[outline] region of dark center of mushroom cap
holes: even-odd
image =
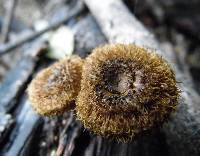
[[[121,69],[112,70],[114,69],[108,69],[103,75],[103,80],[105,81],[103,81],[105,85],[105,89],[109,92],[113,94],[123,95],[127,93],[130,89],[133,89],[133,84],[132,86],[133,78],[134,78],[131,74],[120,72],[122,71],[118,71]]]
[[[96,94],[99,99],[100,100],[107,105],[131,105],[136,101],[134,101],[136,97],[135,94],[137,90],[137,86],[140,82],[138,81],[137,74],[136,74],[134,62],[131,60],[123,60],[118,59],[114,60],[109,60],[104,63],[101,68],[101,71],[99,77],[99,82],[96,86]]]

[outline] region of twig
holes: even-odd
[[[25,43],[30,41],[38,37],[46,32],[57,28],[64,23],[67,22],[72,19],[76,17],[77,16],[81,15],[81,14],[84,9],[83,5],[82,5],[78,3],[72,11],[73,12],[71,12],[61,20],[51,25],[44,29],[33,33],[29,35],[24,37],[25,36],[23,36],[17,40],[12,42],[12,41],[6,44],[2,45],[0,45],[0,55],[2,55],[9,52],[14,49]]]
[[[56,152],[56,156],[70,156],[72,153],[75,147],[75,142],[76,138],[80,135],[81,127],[81,125],[75,121],[74,116],[73,118],[73,114],[70,114],[70,118],[69,118],[67,123],[64,129],[61,134],[59,142],[58,148]]]
[[[8,41],[8,36],[10,31],[11,25],[13,18],[13,17],[17,3],[17,0],[10,0],[10,4],[7,11],[5,19],[3,24],[2,33],[2,38],[3,36],[2,40],[4,44],[5,43]]]
[[[81,128],[80,124],[79,126],[78,124],[77,126],[73,128],[73,132],[70,138],[69,137],[69,141],[65,149],[63,156],[71,156],[73,151],[74,151],[75,147],[75,143],[76,137],[77,139],[80,134]]]
[[[67,139],[67,131],[70,125],[71,123],[72,125],[73,120],[73,116],[71,113],[67,123],[66,124],[62,132],[59,140],[59,144],[56,152],[56,156],[60,156],[63,154],[65,147],[66,149]]]

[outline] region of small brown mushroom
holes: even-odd
[[[179,94],[174,74],[167,62],[155,53],[150,53],[147,49],[132,45],[115,44],[117,45],[107,45],[94,49],[91,55],[87,57],[83,66],[81,86],[81,90],[78,96],[76,109],[78,118],[84,123],[84,126],[96,134],[110,138],[116,138],[121,141],[127,141],[141,134],[145,131],[161,125],[167,120],[176,107]]]
[[[36,77],[31,83],[28,88],[28,95],[30,100],[33,107],[39,114],[47,116],[51,116],[61,114],[65,111],[69,110],[74,106],[74,102],[80,90],[80,85],[82,70],[83,61],[80,57],[76,56],[71,56],[73,57],[63,59],[38,73]]]

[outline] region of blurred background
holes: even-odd
[[[199,86],[200,77],[199,73],[200,63],[200,49],[199,45],[200,35],[200,8],[200,1],[198,0],[153,0],[124,0],[124,1],[128,7],[136,16],[150,31],[154,33],[161,43],[166,48],[173,49],[174,52],[176,52],[177,58],[176,58],[180,63],[180,68],[190,75],[196,85],[194,86]],[[15,38],[21,33],[27,29],[34,29],[37,27],[41,27],[41,25],[45,25],[45,21],[49,21],[53,19],[52,15],[57,16],[54,14],[62,14],[62,10],[58,13],[61,8],[63,9],[63,3],[68,3],[73,0],[15,0],[17,2],[12,2],[13,0],[0,0],[0,17],[1,43],[5,43],[7,39],[7,41]],[[0,80],[2,80],[8,70],[19,60],[21,56],[21,52],[16,49],[14,53],[8,54],[1,56],[0,69]],[[5,32],[6,28],[2,28],[7,26],[4,22],[8,18],[10,9],[13,4],[11,3],[15,3],[13,8],[14,12],[8,37],[5,37]],[[198,87],[195,88],[199,91]]]
[[[0,156],[1,152],[11,156],[18,155],[55,155],[62,146],[60,144],[64,144],[60,138],[60,134],[66,133],[75,127],[81,127],[80,123],[76,123],[69,128],[68,122],[74,121],[71,114],[64,114],[63,116],[52,119],[39,117],[33,113],[26,99],[26,88],[28,84],[38,71],[52,63],[56,60],[62,58],[67,55],[74,53],[84,57],[94,48],[98,45],[106,43],[106,40],[95,20],[85,5],[80,0],[0,0]],[[124,0],[123,2],[128,8],[150,32],[154,34],[160,43],[162,50],[174,52],[173,57],[171,61],[176,63],[186,78],[190,80],[190,86],[200,93],[200,0]],[[71,150],[72,155],[83,155],[83,152],[89,144],[91,137],[87,131],[80,135],[80,141],[75,145],[81,147],[75,151]],[[74,149],[71,146],[67,149]],[[71,18],[70,14],[75,14]],[[26,129],[25,133],[21,132]],[[45,29],[45,33],[41,31]]]

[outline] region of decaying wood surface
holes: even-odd
[[[24,155],[29,152],[28,150],[29,148],[25,146],[29,146],[29,144],[35,135],[36,131],[38,127],[41,123],[42,121],[40,117],[33,111],[29,102],[27,100],[23,105],[23,107],[20,112],[17,118],[16,119],[16,125],[17,125],[13,130],[11,135],[11,139],[14,141],[10,140],[10,144],[7,144],[8,148],[7,152],[3,153],[7,156],[11,156]]]
[[[94,18],[90,15],[86,15],[86,17],[79,21],[72,29],[74,30],[75,34],[75,54],[76,54],[84,58],[85,57],[89,54],[91,53],[92,49],[93,49],[98,46],[105,44],[107,41],[105,37],[100,30],[99,26],[97,24],[94,20]]]
[[[18,61],[16,65],[6,76],[0,86],[0,144],[1,148],[0,149],[1,155],[11,156],[18,155],[32,155],[31,150],[35,147],[34,142],[39,139],[38,131],[41,132],[40,128],[43,122],[42,118],[34,112],[29,102],[26,97],[25,93],[27,84],[30,80],[31,76],[34,74],[35,68],[38,64],[42,54],[47,51],[47,46],[43,39],[40,38],[30,43],[26,46],[21,49],[23,53],[21,60]],[[37,38],[43,33],[50,30],[60,26],[64,22],[68,21],[73,20],[82,12],[84,8],[82,2],[79,2],[77,6],[73,8],[70,8],[69,12],[66,12],[63,20],[59,21],[52,25],[48,28],[36,33],[34,33],[27,38],[23,38],[23,43],[29,41],[30,38]],[[13,41],[14,49],[15,47],[20,45],[18,43],[22,44],[18,40],[17,44]]]
[[[9,72],[0,86],[0,91],[1,89],[0,96],[0,100],[1,98],[0,105],[0,112],[2,113],[6,113],[10,111],[15,105],[17,99],[16,99],[22,89],[27,81],[29,77],[33,72],[35,65],[38,60],[38,57],[36,57],[46,50],[46,46],[44,43],[38,42],[40,43],[35,43],[35,45],[30,48],[30,50],[26,52],[20,61],[16,64],[15,68],[14,68]]]
[[[28,80],[32,74],[37,63],[40,55],[46,51],[46,44],[39,42],[35,42],[29,50],[25,51],[22,58],[12,70],[8,73],[0,87],[0,112],[1,118],[0,127],[2,128],[0,131],[0,139],[1,147],[5,147],[0,149],[1,153],[5,153],[5,155],[10,156],[22,154],[25,150],[29,148],[25,148],[31,140],[37,128],[41,122],[40,118],[32,109],[29,102],[26,100],[22,101],[18,100],[24,95],[24,91]],[[15,117],[16,112],[17,116]]]
[[[180,101],[176,114],[174,114],[169,123],[164,126],[163,130],[166,136],[167,146],[168,150],[171,155],[188,155],[192,153],[192,155],[198,155],[200,152],[200,136],[199,132],[200,128],[200,105],[199,107],[200,102],[199,95],[191,88],[187,84],[187,80],[183,80],[184,76],[178,69],[175,64],[172,64],[168,57],[167,52],[161,50],[158,43],[153,36],[128,10],[120,0],[84,0],[92,13],[99,24],[102,30],[110,43],[133,43],[137,45],[144,46],[155,51],[167,59],[172,65],[175,71],[178,81],[181,82],[179,86],[182,91]]]
[[[165,124],[162,129],[158,129],[137,139],[129,143],[119,143],[91,134],[88,130],[84,129],[82,124],[75,119],[75,112],[70,112],[56,118],[46,119],[40,117],[34,113],[24,93],[28,82],[34,71],[35,65],[39,66],[38,61],[41,58],[37,56],[46,49],[44,43],[39,42],[28,51],[16,67],[9,73],[0,87],[0,145],[3,149],[0,149],[1,154],[10,156],[17,155],[36,155],[32,147],[40,143],[40,132],[55,131],[60,121],[65,123],[59,129],[59,134],[57,131],[58,141],[46,142],[50,148],[52,144],[57,147],[53,153],[42,153],[42,155],[71,156],[131,156],[133,155],[138,156],[143,155],[156,156],[161,155],[166,156],[171,155],[199,155],[200,151],[200,105],[199,95],[190,87],[191,80],[187,80],[177,67],[174,54],[170,51],[163,51],[154,37],[129,11],[121,0],[83,0],[89,9],[89,13],[85,14],[78,20],[74,20],[75,24],[71,26],[75,36],[75,53],[84,58],[90,53],[93,48],[106,43],[134,43],[141,46],[148,47],[149,49],[157,52],[169,61],[174,69],[179,82],[179,86],[182,92],[179,105],[176,112],[171,118],[169,122]],[[45,135],[47,141],[51,141],[55,132],[50,132]],[[50,126],[49,121],[55,124]]]

